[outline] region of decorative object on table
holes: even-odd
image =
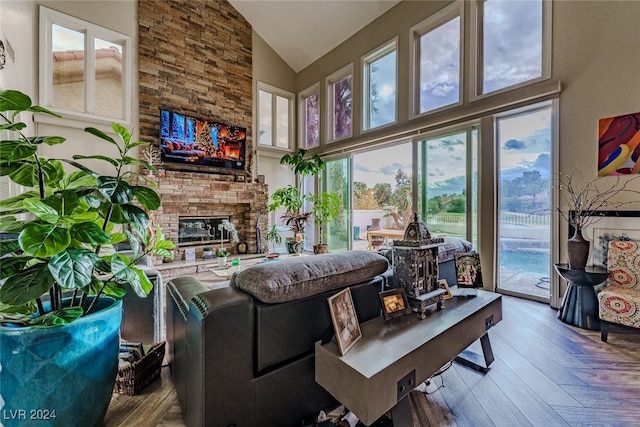
[[[220,231],[220,247],[216,249],[216,256],[218,259],[218,265],[221,267],[226,265],[226,258],[230,253],[228,249],[223,246],[224,238],[224,231],[227,232],[232,243],[238,243],[239,241],[238,233],[233,223],[226,219],[223,219],[218,226],[218,230]]]
[[[278,245],[282,243],[282,237],[276,225],[274,223],[268,230],[266,237],[267,242],[271,242],[272,246],[271,251],[269,251],[268,258],[275,258],[280,255],[275,251],[275,245],[278,244]]]
[[[379,249],[383,244],[385,240],[385,238],[381,236],[372,236],[370,239],[372,248],[375,250]],[[368,229],[367,231],[372,231],[381,230],[382,228],[380,224],[381,219],[379,218],[373,218],[371,219],[372,223]]]
[[[243,175],[236,175],[236,182],[245,182],[245,176]]]
[[[438,311],[442,309],[443,296],[446,292],[437,285],[438,269],[437,259],[439,246],[444,242],[444,238],[432,238],[425,224],[419,220],[417,213],[414,213],[414,221],[408,224],[403,239],[394,240],[392,250],[394,279],[400,287],[405,288],[411,309],[423,320],[426,316],[426,309],[436,303]]]
[[[398,288],[389,290],[378,293],[379,296],[384,318],[386,320],[391,320],[405,315],[411,313],[411,307],[410,307],[405,288]]]
[[[265,182],[265,175],[261,174],[260,173],[257,177],[257,183],[262,184],[266,183]]]
[[[227,258],[229,254],[229,252],[226,248],[222,247],[216,250],[216,255],[218,262],[218,267],[224,267],[226,266]]]
[[[112,123],[112,137],[95,128],[85,128],[86,132],[102,140],[103,145],[115,148],[110,153],[90,155],[74,155],[72,159],[46,159],[40,156],[39,146],[49,145],[62,152],[58,146],[66,141],[61,136],[35,136],[27,129],[35,114],[58,115],[42,107],[35,106],[27,95],[15,90],[2,90],[0,94],[0,127],[5,137],[0,143],[0,161],[3,175],[21,187],[20,195],[0,200],[0,232],[16,236],[2,241],[0,304],[0,356],[3,414],[35,413],[37,417],[50,417],[46,424],[72,426],[101,425],[111,398],[118,362],[119,336],[122,317],[122,298],[127,290],[146,297],[154,285],[136,263],[149,255],[166,256],[173,245],[153,223],[151,213],[160,207],[160,198],[153,189],[129,182],[132,177],[143,180],[143,176],[128,167],[153,169],[152,165],[133,157],[132,151],[147,144],[133,141],[128,130],[120,124]],[[102,169],[113,168],[113,175],[99,174],[78,161],[90,159],[93,164],[104,162]],[[131,256],[116,252],[113,246],[126,240],[134,250]],[[32,425],[31,420],[14,420],[23,425]],[[73,172],[65,172],[65,163],[74,167]],[[84,145],[101,146],[86,141]]]
[[[202,249],[203,253],[202,258],[205,259],[212,259],[214,255],[213,249],[209,247],[205,247]]]
[[[307,157],[307,150],[299,148],[292,154],[286,154],[280,159],[280,164],[289,165],[296,176],[297,186],[290,185],[276,190],[271,197],[272,202],[268,206],[269,211],[275,211],[281,208],[285,208],[285,212],[281,217],[285,225],[289,226],[293,234],[293,238],[286,237],[285,244],[289,253],[300,254],[304,250],[306,225],[313,215],[313,209],[307,211],[305,201],[311,201],[313,196],[304,193],[303,184],[307,176],[317,177],[325,167],[325,163],[317,153]],[[325,200],[323,193],[318,193],[316,200]],[[334,195],[339,199],[339,195]]]
[[[446,291],[446,293],[444,296],[444,300],[448,300],[453,298],[453,296],[450,288],[446,279],[442,279],[438,280],[438,286]]]
[[[153,345],[146,351],[144,351],[142,356],[126,363],[120,363],[112,392],[130,396],[137,395],[146,387],[160,376],[161,368],[165,353],[165,342],[162,341]]]
[[[153,166],[153,169],[148,169],[148,176],[153,176],[153,172],[156,165],[161,164],[161,151],[152,146],[147,146],[142,152],[143,157],[149,165]]]
[[[347,288],[328,298],[328,302],[332,321],[334,328],[336,340],[341,354],[344,355],[356,342],[362,338],[362,334],[360,328],[354,306],[350,288]]]
[[[599,138],[598,163],[598,176],[640,174],[640,159],[638,155],[640,143],[640,113],[634,113],[620,116],[607,118],[599,120],[598,130]]]
[[[236,250],[238,254],[246,254],[248,251],[248,247],[246,242],[241,238],[240,239],[236,246]]]
[[[474,252],[475,253],[463,253],[455,254],[455,261],[457,284],[459,287],[466,288],[478,288],[483,286],[481,264],[479,254]]]
[[[185,261],[189,262],[194,261],[196,261],[196,248],[194,247],[187,247],[189,248],[185,248],[184,253]]]
[[[256,251],[255,253],[259,254],[263,252],[262,245],[262,235],[261,228],[259,223],[260,217],[260,212],[258,209],[256,212],[257,215],[255,227],[256,241],[257,246],[256,247]]]
[[[640,178],[640,176],[622,180],[620,176],[613,178],[596,178],[586,181],[579,171],[574,171],[569,174],[560,173],[557,178],[560,198],[559,204],[556,210],[569,224],[573,232],[567,243],[567,257],[570,268],[581,269],[585,267],[589,258],[590,242],[583,237],[583,232],[586,227],[595,223],[603,218],[599,211],[617,210],[621,207],[636,201],[640,191],[629,188],[630,183]],[[602,183],[607,181],[612,183],[604,187]],[[620,200],[621,195],[624,200]]]
[[[329,248],[328,244],[323,243],[324,233],[323,226],[338,218],[342,212],[342,203],[340,199],[335,193],[327,192],[322,192],[316,195],[311,195],[307,198],[313,203],[312,212],[315,224],[319,226],[318,244],[313,246],[314,254],[329,253]]]

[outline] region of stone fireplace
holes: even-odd
[[[153,214],[155,223],[161,226],[164,233],[176,245],[175,260],[184,259],[184,251],[186,247],[196,247],[197,258],[202,256],[202,247],[219,247],[220,242],[216,237],[213,243],[210,238],[204,239],[207,226],[214,219],[228,218],[235,226],[242,241],[248,244],[248,253],[257,253],[256,225],[259,225],[262,236],[261,248],[266,249],[264,238],[267,229],[268,190],[265,184],[231,181],[232,175],[215,175],[167,170],[164,177],[145,177],[158,184],[156,189],[161,199],[161,207]],[[202,240],[179,242],[180,229],[179,224],[182,219],[183,225],[189,224],[189,228],[194,236],[201,230]],[[223,244],[232,254],[237,252],[235,245],[227,238]],[[162,260],[155,260],[154,264],[159,264]],[[199,229],[198,223],[202,224],[202,230]]]

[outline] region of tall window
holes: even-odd
[[[260,146],[268,146],[287,149],[293,149],[293,118],[294,94],[275,87],[259,82],[258,85],[258,142]]]
[[[476,94],[480,95],[497,91],[550,76],[550,38],[548,34],[550,26],[551,2],[540,0],[514,1],[505,0],[485,0],[476,2],[474,25],[476,41],[476,71],[477,75]]]
[[[319,87],[319,82],[299,94],[299,114],[300,146],[307,149],[319,146],[320,114],[319,110],[320,106]]]
[[[368,130],[396,122],[397,117],[397,38],[362,58],[364,79],[363,92],[363,130]]]
[[[327,94],[329,113],[329,136],[328,141],[331,142],[350,137],[352,136],[352,72],[353,66],[351,64],[327,77]]]
[[[411,29],[412,39],[412,47],[411,51],[414,76],[412,80],[413,88],[413,103],[412,114],[415,116],[461,103],[462,69],[462,15],[463,2],[456,2]]]
[[[130,122],[130,38],[124,35],[43,7],[40,7],[40,61],[41,65],[40,84],[40,98],[43,105],[66,116],[73,116]]]

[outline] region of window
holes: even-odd
[[[102,120],[130,123],[131,92],[130,87],[131,64],[130,57],[130,38],[124,35],[43,7],[40,7],[40,62],[42,71],[40,75],[40,97],[42,105],[64,115]]]
[[[474,31],[476,54],[475,58],[476,82],[475,95],[486,94],[550,77],[550,28],[551,2],[540,0],[517,1],[501,0],[485,0],[475,3]]]
[[[268,146],[287,149],[292,149],[293,133],[293,118],[294,94],[260,82],[258,82],[258,142],[260,146]]]
[[[300,147],[307,149],[319,146],[320,132],[320,110],[319,83],[317,83],[299,94],[299,107],[300,117],[299,121],[300,137]]]
[[[410,29],[412,46],[411,50],[414,75],[412,82],[413,103],[412,112],[415,116],[461,103],[462,68],[462,12],[463,2],[457,2]]]
[[[353,66],[351,64],[327,77],[327,95],[329,112],[328,113],[329,121],[328,143],[353,136],[352,135],[352,72]]]
[[[362,58],[363,66],[363,130],[372,129],[389,124],[396,123],[397,117],[397,38],[391,42]]]

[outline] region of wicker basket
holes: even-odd
[[[157,378],[159,377],[165,352],[165,342],[161,341],[153,345],[144,357],[128,366],[119,369],[115,381],[113,392],[132,396],[137,394]]]

